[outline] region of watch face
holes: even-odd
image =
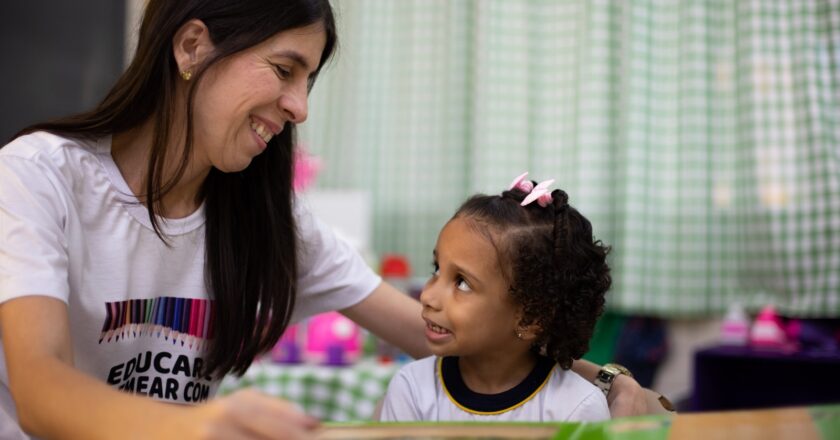
[[[597,376],[597,380],[606,383],[611,383],[614,379],[616,375],[615,373],[606,369],[603,369],[599,371]]]

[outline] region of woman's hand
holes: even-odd
[[[612,419],[613,418],[642,415],[652,412],[648,409],[645,390],[632,378],[626,375],[620,374],[614,379],[607,398]]]
[[[646,394],[644,389],[632,378],[623,374],[619,374],[613,381],[607,398],[612,419],[613,418],[642,415],[651,413],[646,402]],[[590,382],[594,382],[601,367],[591,362],[581,359],[573,361],[572,370]]]
[[[155,438],[226,439],[313,439],[319,424],[318,420],[307,415],[297,409],[289,402],[272,397],[251,389],[244,389],[227,396],[211,400],[206,403],[193,407],[187,407],[185,412],[179,414],[173,424],[163,427],[165,432],[155,434]]]

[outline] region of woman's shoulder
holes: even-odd
[[[0,156],[9,156],[32,160],[47,159],[57,155],[61,156],[71,153],[76,153],[91,154],[95,152],[99,143],[97,139],[73,138],[67,137],[43,131],[39,131],[20,136],[14,139],[0,149]]]
[[[69,197],[78,189],[78,182],[99,181],[103,179],[93,177],[104,175],[100,158],[103,147],[108,157],[109,147],[104,139],[90,139],[66,137],[47,132],[39,131],[20,136],[0,148],[0,184],[12,184],[21,185],[31,189],[38,188],[44,189],[51,188]]]

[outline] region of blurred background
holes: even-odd
[[[312,177],[302,192],[316,211],[363,252],[375,268],[383,270],[383,256],[397,256],[402,265],[396,275],[407,289],[415,291],[431,271],[431,255],[439,230],[466,197],[476,192],[498,193],[525,169],[536,180],[553,178],[594,225],[596,236],[612,246],[613,287],[588,358],[600,363],[616,360],[632,367],[643,383],[665,393],[687,411],[840,401],[840,388],[823,388],[815,377],[837,371],[840,306],[840,0],[709,0],[701,1],[513,0],[332,0],[339,24],[340,52],[319,78],[310,98],[310,119],[301,127],[301,151],[305,151]],[[31,0],[0,5],[0,52],[3,56],[0,134],[5,140],[26,123],[87,109],[100,100],[130,57],[143,0],[89,0],[60,3]],[[750,396],[743,402],[723,392]]]

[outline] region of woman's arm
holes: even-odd
[[[632,378],[623,374],[617,376],[613,382],[607,397],[612,418],[647,414],[651,412],[646,405],[647,397],[644,389]],[[590,382],[594,382],[601,367],[583,359],[574,361],[571,369]]]
[[[432,354],[426,346],[424,332],[425,324],[421,317],[422,306],[419,302],[398,290],[386,282],[382,282],[368,297],[359,303],[341,311],[346,316],[376,335],[393,344],[415,358],[422,358]]]
[[[75,369],[71,342],[67,307],[61,300],[43,296],[29,296],[10,300],[0,305],[0,332],[2,336],[10,390],[15,401],[19,422],[24,430],[34,436],[46,438],[79,438],[92,439],[125,436],[137,438],[278,438],[285,436],[304,439],[317,422],[297,411],[288,403],[251,391],[242,392],[195,407],[167,404],[119,391]]]

